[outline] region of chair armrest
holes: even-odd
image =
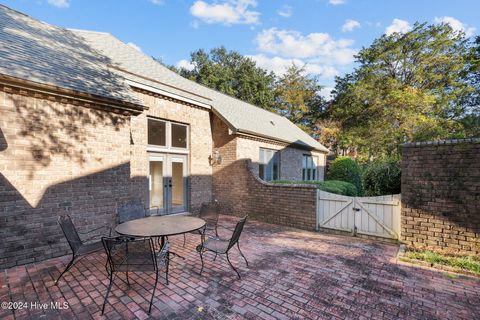
[[[78,233],[81,234],[88,234],[101,229],[106,228],[111,229],[111,227],[107,225],[106,225],[96,228],[86,231],[82,232],[79,231]]]
[[[113,229],[111,226],[105,225],[87,231],[81,232],[77,232],[81,235],[87,235],[102,229],[104,229],[108,230],[108,236],[111,236],[112,234]],[[102,234],[97,234],[99,235],[94,235],[84,239],[83,241],[88,241],[96,238],[102,236]]]

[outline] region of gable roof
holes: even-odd
[[[130,46],[108,33],[95,32],[82,30],[71,30],[76,34],[83,37],[93,47],[112,59],[114,67],[121,71],[125,78],[157,89],[167,91],[188,99],[211,105],[214,112],[224,120],[234,132],[248,134],[263,137],[296,145],[305,148],[328,152],[327,148],[322,145],[286,118],[277,114],[258,107],[204,86],[183,77],[174,72],[155,60]]]
[[[135,109],[143,109],[133,91],[119,74],[109,69],[110,59],[92,48],[80,37],[69,30],[44,23],[0,4],[0,74],[4,79],[17,80],[25,80],[30,83],[63,89],[110,101],[114,101],[120,104],[130,104],[135,105]]]

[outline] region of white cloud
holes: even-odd
[[[190,12],[192,15],[209,24],[218,23],[226,25],[241,24],[258,24],[260,13],[249,9],[256,7],[257,3],[256,0],[228,0],[221,2],[213,2],[211,4],[201,0],[196,0],[190,8]]]
[[[142,52],[141,48],[139,46],[132,42],[128,42],[127,45],[131,47],[140,52]]]
[[[166,2],[163,0],[150,0],[150,2],[156,5],[162,5]]]
[[[346,1],[344,0],[329,0],[329,4],[334,5],[340,5],[345,4]]]
[[[176,63],[176,67],[180,69],[182,68],[190,71],[194,69],[195,67],[195,65],[189,61],[185,59],[182,59]]]
[[[469,27],[465,24],[458,20],[452,17],[448,16],[443,16],[445,17],[437,17],[434,19],[434,23],[438,24],[442,23],[447,24],[449,24],[452,29],[457,32],[464,32],[467,37],[469,37],[473,35],[476,29],[473,27]]]
[[[409,23],[408,21],[403,20],[395,18],[394,20],[393,18],[392,24],[388,26],[385,30],[385,35],[390,35],[394,33],[405,33],[411,30],[412,28]]]
[[[69,0],[47,0],[47,1],[49,4],[59,8],[66,8],[70,6]]]
[[[331,91],[334,90],[334,87],[325,87],[320,90],[320,95],[324,97],[325,99],[329,100],[333,98]]]
[[[297,31],[287,30],[281,30],[274,28],[263,30],[263,31],[257,35],[256,40],[259,51],[289,58],[293,58],[306,59],[304,58],[314,59],[318,62],[332,64],[349,64],[353,62],[356,51],[352,48],[353,40],[347,39],[334,40],[328,33],[312,33],[304,35]]]
[[[254,55],[247,56],[256,62],[257,66],[267,70],[271,71],[280,76],[284,74],[288,68],[294,64],[298,66],[305,66],[305,69],[308,74],[318,75],[323,78],[332,79],[340,73],[332,66],[318,64],[314,63],[306,62],[304,60],[293,58],[283,58],[275,56],[276,57],[268,57],[263,54],[258,54]]]
[[[354,30],[356,28],[360,28],[361,26],[361,25],[358,21],[350,19],[347,19],[344,24],[343,24],[341,29],[343,33],[344,32],[350,32]]]
[[[281,8],[277,11],[278,15],[282,16],[283,17],[287,17],[287,18],[292,16],[293,12],[293,8],[291,6],[287,5],[283,5],[282,8]]]

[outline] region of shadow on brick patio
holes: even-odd
[[[463,276],[451,278],[438,271],[395,263],[396,246],[353,238],[321,234],[256,222],[248,221],[241,239],[242,248],[250,263],[248,269],[236,250],[230,256],[242,275],[242,281],[238,279],[222,256],[213,261],[213,255],[206,254],[204,274],[199,276],[200,262],[195,246],[200,242],[199,236],[187,234],[187,245],[183,248],[183,236],[171,237],[172,248],[186,259],[174,258],[171,263],[169,287],[160,279],[150,318],[181,319],[246,319],[403,318],[443,318],[472,319],[480,314],[480,280]],[[53,281],[68,261],[69,257],[60,257],[37,263],[8,269],[0,273],[0,301],[23,303],[16,311],[3,308],[0,312],[1,319],[60,318],[85,319],[96,318],[119,319],[148,318],[147,311],[154,278],[151,273],[130,274],[131,287],[117,280],[102,318],[101,308],[108,281],[105,269],[105,255],[101,253],[84,258],[61,280],[59,286],[54,286]],[[221,215],[221,223],[231,227],[236,219]],[[56,303],[65,309],[52,308],[51,302]],[[46,309],[40,308],[40,303],[49,305]]]

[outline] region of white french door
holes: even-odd
[[[186,155],[168,154],[149,155],[149,202],[150,208],[158,208],[160,214],[168,214],[182,212],[187,210],[187,199],[188,194],[187,190],[188,176],[188,159]]]

